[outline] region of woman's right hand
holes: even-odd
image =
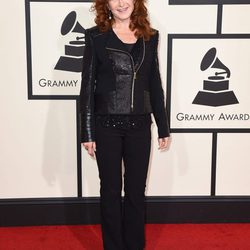
[[[88,152],[89,155],[93,157],[94,157],[94,151],[96,151],[96,143],[94,142],[85,142],[83,143],[82,143],[84,147]]]

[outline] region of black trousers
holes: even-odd
[[[99,173],[100,183],[100,201],[103,244],[105,250],[143,250],[145,243],[144,227],[145,219],[145,191],[151,144],[151,125],[152,121],[149,113],[146,117],[142,127],[133,129],[127,128],[107,127],[103,127],[101,123],[96,120],[96,156]],[[124,202],[122,203],[121,193],[122,189],[122,158],[124,163]]]

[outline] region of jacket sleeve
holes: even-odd
[[[161,78],[159,70],[158,49],[159,33],[157,30],[155,35],[154,35],[152,39],[154,39],[153,43],[154,45],[152,67],[151,65],[150,87],[150,98],[153,111],[153,114],[157,125],[158,131],[158,138],[162,138],[167,137],[170,135],[170,131],[169,124],[167,117],[167,111],[164,104],[164,93],[163,91]]]
[[[95,141],[94,107],[94,99],[95,77],[96,66],[95,59],[95,51],[93,42],[93,38],[91,36],[88,29],[86,29],[85,34],[85,47],[83,59],[83,64],[81,78],[80,101],[80,109],[79,107],[80,115],[80,124],[81,138],[81,142],[88,142]]]

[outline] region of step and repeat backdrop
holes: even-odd
[[[250,138],[250,1],[222,0],[148,0],[147,4],[152,25],[160,31],[159,55],[162,83],[165,92],[171,130],[171,144],[167,151],[159,152],[157,141],[157,128],[155,122],[152,126],[152,143],[150,165],[147,187],[147,196],[182,197],[194,197],[235,196],[250,195],[250,160],[249,156]],[[1,102],[0,199],[29,198],[56,198],[61,197],[86,198],[99,196],[99,181],[96,160],[90,157],[81,146],[78,121],[78,99],[85,42],[85,29],[94,25],[94,14],[90,10],[93,1],[22,1],[15,0],[4,3],[5,7],[0,16],[2,33],[1,46]]]

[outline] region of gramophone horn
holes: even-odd
[[[75,25],[76,19],[76,13],[77,12],[73,11],[69,13],[65,18],[62,24],[61,29],[61,34],[64,35],[65,35],[70,32]]]
[[[79,22],[76,21],[76,19],[77,15],[75,11],[72,11],[66,16],[62,24],[61,29],[61,34],[64,35],[68,34],[70,32],[83,33],[83,34],[85,33],[85,29],[81,26]]]
[[[229,67],[228,69],[217,57],[216,59],[212,66],[210,67],[213,68],[221,69],[225,70],[226,74],[227,74],[227,78],[229,78],[231,74],[230,69],[229,71]]]
[[[204,56],[201,63],[200,68],[203,72],[204,71],[210,67],[213,63],[215,61],[216,53],[216,48],[211,48],[211,49],[207,51],[207,52]]]
[[[225,74],[226,72],[227,74],[228,79],[230,76],[230,71],[216,56],[216,52],[217,54],[216,47],[215,49],[214,47],[207,51],[207,52],[203,58],[201,63],[200,68],[203,72],[204,71],[209,68],[216,68],[225,70]]]
[[[85,34],[83,33],[85,33],[85,29],[83,28],[79,22],[76,22],[74,29],[73,28],[72,32],[81,33]]]

